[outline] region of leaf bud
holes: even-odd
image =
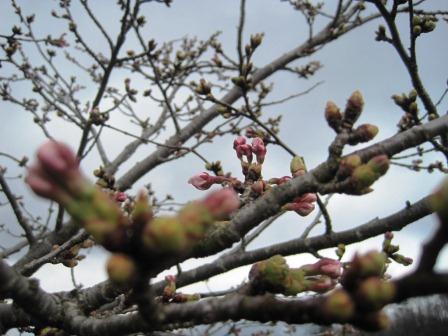
[[[358,166],[354,171],[351,176],[351,179],[355,188],[358,190],[361,190],[371,186],[376,180],[377,180],[378,176],[369,165],[363,164],[365,165]]]
[[[354,139],[357,145],[357,143],[367,142],[371,140],[377,135],[378,131],[378,127],[374,125],[370,124],[363,124],[361,125],[355,129],[354,134]]]

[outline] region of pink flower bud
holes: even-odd
[[[213,184],[217,182],[215,178],[207,173],[208,172],[203,172],[195,175],[188,180],[188,183],[193,185],[196,188],[200,190],[206,190],[210,188]]]
[[[117,192],[115,195],[114,199],[115,201],[120,203],[125,201],[127,198],[127,196],[125,192]]]
[[[256,155],[257,161],[258,163],[262,164],[264,161],[266,154],[267,151],[263,141],[261,138],[257,137],[253,139],[252,144],[252,152]]]
[[[319,278],[311,281],[308,285],[308,289],[315,292],[322,293],[326,292],[332,289],[336,286],[337,282],[330,278],[326,276],[323,276]]]
[[[290,179],[291,181],[291,177],[289,176],[284,176],[280,178],[279,177],[276,184],[280,185],[289,181]]]
[[[240,201],[236,192],[229,188],[224,188],[208,195],[202,202],[205,206],[216,219],[220,219],[228,216],[232,212],[238,209],[240,205]]]
[[[247,157],[248,162],[252,162],[253,157],[252,152],[252,148],[248,143],[247,145],[246,140],[243,136],[239,136],[234,140],[233,147],[235,150],[239,159],[242,159],[243,155]]]
[[[34,192],[39,195],[60,202],[71,195],[77,196],[85,182],[84,178],[79,170],[77,158],[70,148],[64,144],[53,141],[48,141],[39,148],[37,154],[37,161],[28,171],[28,175],[26,181]]]
[[[291,203],[287,203],[284,207],[285,211],[286,210],[294,211],[301,216],[306,216],[311,213],[314,209],[315,207],[314,202],[316,202],[317,198],[316,194],[310,193],[308,193],[296,198]]]
[[[233,148],[235,149],[240,146],[246,144],[246,140],[244,136],[239,136],[234,140],[233,144]]]
[[[342,273],[342,269],[341,264],[338,260],[327,258],[322,258],[317,262],[313,264],[305,265],[301,267],[306,273],[306,275],[325,275],[333,279],[336,279],[340,277]]]

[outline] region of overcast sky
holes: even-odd
[[[290,74],[275,75],[267,81],[275,83],[274,96],[280,98],[304,90],[321,81],[325,82],[307,95],[289,102],[280,107],[269,108],[266,113],[274,115],[284,114],[280,135],[293,149],[305,157],[310,169],[326,158],[327,148],[334,134],[326,125],[323,115],[326,100],[333,100],[342,107],[352,91],[359,89],[365,97],[365,111],[360,121],[379,125],[380,132],[376,140],[384,139],[396,133],[401,113],[390,98],[392,94],[407,92],[412,88],[403,65],[390,45],[376,42],[374,32],[380,22],[376,20],[328,45],[309,59],[296,63],[301,66],[310,60],[319,60],[325,66],[310,80],[300,80]],[[147,17],[149,23],[145,32],[146,36],[161,42],[189,35],[205,39],[217,30],[222,31],[220,39],[225,49],[234,54],[239,10],[239,0],[174,0],[171,9],[159,4],[145,4],[142,11]],[[335,195],[329,206],[336,232],[364,223],[377,216],[385,216],[404,207],[406,201],[416,201],[434,189],[443,177],[440,173],[416,173],[393,166],[388,174],[375,184],[373,193],[360,197]],[[246,40],[252,33],[265,32],[265,38],[254,59],[255,65],[262,66],[303,41],[307,33],[302,16],[286,3],[278,0],[247,0]],[[31,157],[44,138],[40,131],[33,123],[30,115],[10,104],[0,102],[0,151]],[[434,100],[438,99],[445,89],[448,76],[446,62],[448,58],[447,23],[439,22],[436,30],[419,41],[418,49],[421,72],[425,86]],[[192,156],[155,169],[135,184],[137,188],[150,181],[160,196],[171,192],[179,202],[200,197],[204,194],[186,183],[190,176],[203,170],[203,164]],[[289,213],[267,230],[253,246],[257,247],[298,236],[314,215],[304,218]],[[395,235],[403,253],[414,258],[418,257],[419,246],[431,233],[436,222],[432,215],[413,224]],[[25,1],[19,1],[26,13],[36,13],[36,33],[41,36],[51,33],[57,36],[62,24],[48,15],[52,7],[57,7],[57,1]],[[77,280],[87,287],[105,278],[102,264],[107,253],[94,251],[75,270]],[[239,177],[239,164],[232,149],[231,139],[226,138],[199,151],[213,161],[221,160],[227,170]],[[42,280],[42,286],[50,291],[72,289],[68,269],[51,265],[43,267],[36,275]],[[264,177],[278,177],[289,174],[289,154],[269,146],[264,171]],[[95,11],[111,32],[117,31],[119,23],[115,1],[97,1]],[[76,146],[79,140],[79,132],[54,121],[49,127],[56,138]],[[72,1],[81,32],[88,35],[92,44],[100,49],[107,48],[87,23],[88,19],[77,12],[77,1]],[[210,282],[211,289],[219,289],[229,284],[239,284],[247,274],[247,267]],[[0,1],[0,32],[6,32],[17,21],[7,1]],[[45,202],[37,200],[24,189],[21,179],[10,183],[17,193],[24,193],[32,211],[45,214]],[[117,152],[124,144],[122,136],[108,132],[104,140],[109,150]],[[9,208],[2,206],[0,210],[0,222],[9,225],[15,221]],[[381,238],[360,243],[355,250],[364,250],[380,247]],[[92,154],[82,165],[89,174],[98,164],[96,154]],[[9,168],[9,172],[12,176],[17,168],[4,157],[0,157],[0,164]],[[92,99],[96,89],[90,85],[81,96],[87,101]],[[448,9],[446,0],[428,1],[432,7]],[[293,267],[314,259],[307,256],[301,259],[291,258]],[[78,69],[67,67],[66,74],[77,74]],[[148,154],[148,147],[139,151],[140,158]],[[395,274],[402,272],[403,266],[390,269]],[[446,101],[440,105],[440,112],[445,113],[447,105]],[[113,75],[112,82],[120,83],[121,77]],[[322,228],[317,228],[312,234],[322,233]],[[126,164],[126,168],[136,162],[137,158]],[[187,263],[193,265],[204,262],[200,260]],[[333,249],[325,255],[333,257]],[[141,106],[143,110],[152,106]],[[24,96],[27,89],[22,87]],[[8,245],[3,238],[2,243]]]

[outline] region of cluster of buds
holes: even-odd
[[[109,118],[109,114],[107,113],[101,113],[98,107],[94,107],[90,112],[90,116],[89,116],[91,124],[98,126],[103,125]]]
[[[51,263],[61,263],[65,266],[71,268],[77,266],[78,262],[84,259],[86,257],[79,253],[82,248],[86,249],[91,247],[95,244],[92,240],[88,239],[81,243],[73,246],[69,249],[64,251],[56,258]],[[58,245],[53,245],[52,250],[57,251],[61,247]]]
[[[383,252],[387,255],[388,259],[387,258],[387,263],[390,263],[391,261],[392,260],[404,266],[408,266],[412,264],[413,262],[412,258],[406,257],[396,252],[400,251],[399,250],[399,245],[394,245],[392,244],[392,240],[394,236],[392,232],[387,232],[384,234],[383,247],[382,245]]]
[[[437,18],[435,16],[429,15],[415,15],[413,18],[412,24],[413,28],[413,33],[416,37],[423,33],[428,33],[434,30],[436,27]]]
[[[107,173],[106,172],[102,166],[101,166],[93,171],[93,175],[99,179],[96,182],[97,185],[102,188],[107,189],[113,190],[114,188],[115,182],[115,178],[114,176]]]
[[[214,184],[227,184],[235,190],[243,195],[243,197],[248,196],[255,199],[276,185],[280,185],[288,181],[292,178],[300,176],[306,173],[306,167],[303,158],[299,156],[293,157],[290,164],[290,168],[291,176],[286,176],[264,180],[262,178],[262,168],[267,152],[265,144],[261,137],[255,136],[259,134],[252,130],[251,134],[253,137],[250,145],[244,136],[239,136],[234,140],[233,146],[241,165],[243,174],[245,178],[243,182],[229,174],[224,175],[222,169],[221,162],[207,164],[206,168],[214,172],[217,176],[213,176],[205,172],[199,173],[190,178],[188,182],[198,189],[203,190],[209,189]],[[317,194],[308,193],[295,198],[292,202],[284,205],[283,210],[294,211],[302,216],[306,216],[314,210],[317,199]]]
[[[348,192],[354,194],[364,194],[370,192],[371,190],[370,186],[377,180],[386,173],[389,167],[389,159],[387,155],[379,155],[372,158],[367,163],[363,164],[361,158],[355,154],[343,158],[340,162],[338,170],[336,175],[339,180],[350,178],[350,184]]]
[[[188,302],[197,301],[201,298],[199,294],[187,294],[181,293],[176,291],[176,280],[175,276],[169,275],[165,277],[167,283],[163,290],[161,301],[164,303],[181,303]]]
[[[351,322],[364,329],[373,331],[383,329],[387,327],[389,323],[388,318],[381,309],[387,304],[393,301],[396,291],[394,284],[383,280],[384,273],[386,268],[387,258],[386,254],[379,252],[372,251],[364,255],[355,255],[354,259],[347,266],[341,278],[340,282],[344,288],[337,289],[325,298],[322,306],[324,315],[329,321],[346,322]]]
[[[200,79],[199,84],[196,85],[195,92],[199,95],[207,96],[211,95],[211,84],[209,83],[204,79]]]
[[[325,117],[329,126],[337,133],[339,133],[344,129],[350,130],[355,122],[357,121],[363,109],[364,103],[363,97],[359,91],[355,91],[350,97],[347,102],[344,112],[343,114],[339,108],[334,102],[330,101],[327,104],[325,110]]]
[[[394,100],[395,104],[399,106],[403,110],[404,114],[400,120],[397,126],[398,126],[400,130],[405,130],[413,127],[418,119],[418,111],[419,113],[417,102],[417,96],[418,98],[417,92],[414,88],[407,94],[403,93],[400,95],[393,95],[392,98]],[[433,118],[435,116],[430,115],[429,118]]]
[[[49,141],[38,150],[36,163],[30,167],[26,181],[35,192],[42,197],[51,199],[61,204],[77,223],[85,228],[97,243],[114,252],[139,251],[139,254],[163,257],[177,256],[185,254],[203,238],[207,230],[215,220],[222,220],[239,207],[239,200],[235,192],[229,188],[225,188],[210,194],[202,200],[189,203],[174,217],[154,217],[146,192],[140,193],[134,203],[133,208],[128,215],[123,212],[116,202],[85,178],[79,169],[77,159],[73,152],[65,145],[54,141]],[[132,255],[118,253],[113,255],[108,264],[108,269],[111,279],[118,283],[124,283],[130,281],[134,278],[137,267]],[[78,251],[72,250],[69,260],[74,260]]]
[[[312,291],[322,293],[333,289],[337,283],[337,279],[341,276],[341,265],[339,261],[331,259],[324,258],[313,264],[305,265],[299,268],[290,268],[287,263],[284,257],[277,255],[265,260],[254,264],[249,273],[249,281],[252,294],[260,294],[266,292],[279,293],[292,296],[305,291]]]

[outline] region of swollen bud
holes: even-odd
[[[382,280],[378,277],[370,277],[361,283],[357,291],[356,296],[359,306],[363,309],[369,311],[375,311],[380,309],[387,304],[391,302],[394,298],[396,293],[396,289],[395,285],[391,282],[387,282]]]
[[[254,50],[261,44],[263,40],[263,36],[265,36],[261,33],[258,33],[254,35],[251,35],[250,40],[250,45],[252,49],[253,50]]]
[[[389,159],[387,155],[378,155],[369,160],[367,164],[372,170],[375,173],[381,176],[385,174],[389,168]]]
[[[350,139],[349,144],[354,145],[360,143],[367,142],[371,140],[377,135],[378,131],[378,127],[374,125],[370,124],[363,124],[354,130],[352,139]]]
[[[325,117],[327,122],[329,126],[337,132],[339,131],[339,129],[342,119],[342,115],[339,108],[337,106],[334,102],[330,101],[328,101],[325,110]]]
[[[345,157],[340,161],[339,168],[337,172],[337,176],[342,179],[351,175],[357,167],[359,167],[362,163],[360,156],[354,154]]]
[[[351,177],[352,182],[354,186],[357,190],[361,190],[369,187],[377,180],[378,176],[369,165],[363,164],[365,165],[358,166],[354,171]]]
[[[355,310],[355,306],[349,294],[345,290],[339,289],[332,292],[329,296],[325,298],[322,308],[324,315],[328,321],[335,322],[347,322],[354,317]]]
[[[348,100],[344,114],[344,121],[346,122],[350,125],[352,125],[356,122],[360,115],[362,111],[364,104],[363,96],[362,95],[359,91],[354,91]]]
[[[108,275],[112,282],[119,285],[124,285],[129,284],[133,282],[136,276],[136,266],[133,260],[128,256],[124,254],[116,253],[111,256],[108,261],[106,266]]]
[[[294,177],[298,176],[303,175],[306,173],[306,166],[302,157],[300,156],[296,156],[291,159],[290,167],[291,175]]]

